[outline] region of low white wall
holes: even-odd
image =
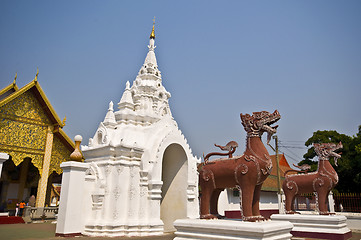
[[[236,211],[240,210],[240,198],[235,196],[233,196],[233,192],[232,189],[227,189],[223,191],[222,191],[219,198],[218,204],[218,208],[219,214],[224,215],[226,210],[227,211]],[[278,200],[277,193],[275,192],[269,192],[263,191],[261,192],[260,203],[260,210],[267,210],[278,209]]]

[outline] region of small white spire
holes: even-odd
[[[113,106],[114,105],[112,101],[109,103],[109,106],[108,111],[114,111]]]
[[[150,62],[153,66],[157,66],[157,62],[154,50],[156,49],[154,48],[156,48],[154,39],[150,38],[148,48],[149,50],[145,59],[144,64],[144,65],[148,65]]]
[[[118,108],[121,109],[127,108],[133,110],[134,106],[134,104],[132,96],[130,89],[130,84],[128,80],[126,83],[126,87],[122,96],[118,104]]]
[[[109,104],[108,112],[107,113],[103,122],[105,126],[110,125],[115,125],[116,123],[115,116],[113,108],[113,104],[112,100]]]

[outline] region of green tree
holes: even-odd
[[[316,154],[313,147],[313,143],[326,143],[330,142],[334,143],[338,143],[341,141],[343,145],[342,153],[342,157],[338,161],[338,166],[335,166],[334,159],[329,159],[334,168],[337,172],[339,177],[339,182],[335,188],[339,192],[361,192],[361,126],[360,124],[358,133],[354,136],[350,136],[343,134],[341,134],[336,131],[318,131],[314,132],[312,137],[307,140],[305,144],[309,148],[306,154],[304,154],[304,159],[298,165],[309,164],[311,167],[311,171],[317,170],[318,161],[317,156],[315,159]]]

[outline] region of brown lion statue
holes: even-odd
[[[228,150],[227,153],[218,154],[210,153],[205,158],[206,162],[202,163],[198,166],[199,176],[199,183],[201,188],[200,207],[200,217],[204,219],[221,218],[217,209],[219,194],[226,188],[238,188],[240,191],[242,220],[249,221],[265,220],[260,214],[259,208],[260,192],[263,183],[270,173],[272,168],[272,163],[269,154],[267,150],[262,142],[261,137],[264,132],[268,132],[268,143],[272,135],[276,133],[277,126],[272,127],[271,125],[279,120],[281,116],[276,109],[273,114],[266,111],[258,112],[254,112],[253,115],[245,114],[240,115],[242,124],[247,133],[246,146],[246,150],[242,156],[232,156],[238,144],[233,141],[227,144],[225,147],[217,145],[223,150]],[[207,159],[213,155],[228,155],[228,158],[218,159],[210,161]]]
[[[286,198],[285,205],[286,214],[292,214],[297,213],[294,209],[294,201],[296,196],[300,194],[311,193],[316,193],[316,200],[320,215],[326,215],[333,214],[328,211],[327,204],[327,198],[330,191],[335,187],[338,182],[338,176],[328,159],[333,156],[336,167],[337,165],[337,159],[341,157],[340,153],[335,152],[343,147],[341,141],[339,144],[329,143],[315,143],[314,146],[315,151],[319,158],[317,171],[309,173],[294,174],[285,176],[285,180],[282,187]],[[293,171],[300,172],[300,171],[293,170]]]

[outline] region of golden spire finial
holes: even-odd
[[[39,73],[39,69],[37,67],[37,72],[35,77],[34,80],[36,83],[37,81],[37,80]]]
[[[70,154],[70,159],[73,161],[77,161],[81,162],[83,158],[83,156],[80,149],[80,145],[82,140],[82,137],[80,135],[76,135],[74,139],[75,143],[74,151]]]
[[[16,71],[15,77],[13,83],[13,85],[16,85],[17,73]]]
[[[155,16],[153,19],[153,24],[152,33],[151,31],[150,37],[151,39],[155,39],[154,27],[155,23]]]

